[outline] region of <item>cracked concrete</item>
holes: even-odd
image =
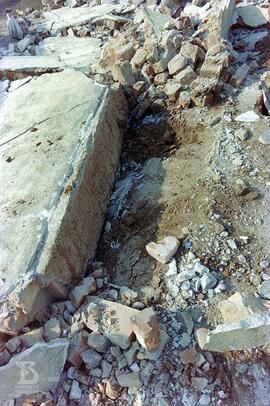
[[[5,192],[0,199],[1,214],[0,235],[0,330],[10,333],[18,330],[38,312],[54,299],[64,297],[71,284],[81,277],[89,259],[94,255],[120,154],[122,129],[117,124],[117,115],[123,107],[124,97],[119,95],[120,90],[110,92],[107,87],[97,84],[82,73],[71,70],[35,77],[12,92],[2,100],[0,108],[0,150],[1,154],[0,169],[1,184],[5,186]]]

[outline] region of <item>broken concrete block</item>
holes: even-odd
[[[263,283],[259,286],[258,291],[259,294],[263,299],[270,300],[270,279],[263,281]]]
[[[180,106],[186,109],[190,107],[191,100],[190,96],[190,92],[188,91],[181,91],[178,98]]]
[[[36,314],[50,303],[58,299],[55,293],[55,283],[65,286],[72,284],[82,276],[89,260],[95,253],[112,187],[121,149],[123,125],[127,110],[124,96],[119,88],[113,87],[110,92],[107,87],[94,82],[83,74],[72,69],[59,73],[46,74],[32,80],[10,93],[2,101],[0,107],[1,153],[4,158],[1,162],[0,179],[7,187],[1,209],[3,213],[1,220],[0,269],[5,269],[5,285],[1,287],[2,301],[0,307],[0,331],[9,332],[16,332],[33,319]],[[47,176],[40,178],[40,174],[45,167]],[[17,214],[15,222],[12,213],[15,209]],[[11,156],[14,159],[10,162],[6,159]],[[16,257],[10,260],[14,255],[16,249]]]
[[[184,69],[188,62],[186,58],[180,54],[178,54],[173,59],[172,58],[168,64],[168,68],[169,72],[170,75],[174,75]]]
[[[187,61],[191,66],[196,67],[199,57],[199,49],[198,45],[191,44],[190,42],[186,41],[181,45],[180,53]]]
[[[236,86],[240,86],[244,81],[245,80],[250,68],[251,67],[247,64],[245,63],[241,65],[234,74],[231,79],[231,83]]]
[[[201,80],[196,79],[192,84],[191,99],[197,107],[204,107],[213,103],[215,95],[218,89],[218,79],[208,79],[204,78],[206,79],[199,79]]]
[[[228,36],[230,29],[231,26],[233,22],[233,18],[236,8],[236,0],[226,0],[225,2],[221,2],[220,5],[219,18],[220,24],[218,25],[218,29],[220,33],[221,38],[226,39]]]
[[[95,319],[90,315],[87,320],[86,324],[88,328],[95,332],[101,333],[110,340],[113,344],[118,346],[123,349],[128,349],[135,337],[130,319],[133,316],[137,315],[140,311],[118,303],[109,301],[96,297],[88,297],[85,301],[83,308],[89,308],[89,305],[96,305],[99,310],[99,314]]]
[[[79,307],[87,295],[94,293],[97,289],[96,283],[95,279],[90,276],[91,277],[84,278],[81,283],[74,288],[71,292],[69,298],[72,304],[77,308]]]
[[[160,73],[155,76],[154,81],[155,85],[162,85],[166,84],[167,80],[169,75],[168,72],[162,72],[164,73]]]
[[[7,342],[5,346],[6,346],[6,347],[10,353],[14,353],[20,346],[21,345],[21,341],[18,337],[14,337],[12,338]]]
[[[127,61],[123,62],[116,62],[113,66],[111,70],[112,75],[114,80],[117,81],[123,85],[129,86],[133,86],[134,85],[136,81],[132,69],[131,64]]]
[[[81,356],[83,360],[86,365],[87,369],[93,369],[99,366],[102,359],[102,358],[96,351],[91,348],[91,349],[85,351],[81,353]]]
[[[169,336],[168,335],[164,330],[160,328],[159,333],[159,341],[160,339],[159,345],[157,349],[152,351],[149,351],[143,348],[141,348],[139,353],[137,354],[137,358],[140,359],[144,359],[148,360],[157,361],[161,356],[161,355],[169,340]]]
[[[137,314],[131,317],[130,322],[131,320],[132,327],[135,334],[138,342],[140,343],[142,347],[149,351],[155,351],[158,347],[160,342],[159,337],[160,333],[158,324],[156,316],[153,308],[148,308],[141,311]]]
[[[17,398],[23,395],[29,395],[41,392],[47,392],[54,389],[57,385],[66,360],[68,347],[69,344],[67,340],[59,340],[52,343],[39,343],[17,355],[12,358],[8,364],[0,368],[0,399],[4,400]]]
[[[148,53],[144,48],[139,48],[135,53],[135,54],[131,60],[131,64],[137,69],[140,69],[143,64],[145,63]]]
[[[164,264],[170,261],[171,259],[176,253],[180,245],[180,242],[174,237],[168,236],[170,237],[166,237],[161,241],[157,243],[152,242],[147,245],[146,249],[149,255],[156,259],[158,261]]]
[[[176,101],[179,95],[181,87],[181,85],[177,83],[172,82],[168,82],[165,87],[165,89],[164,89],[166,94],[171,101]]]
[[[100,353],[106,353],[110,347],[111,346],[110,342],[106,337],[99,333],[94,333],[94,332],[89,335],[88,342],[89,347],[93,348],[96,351]]]
[[[20,52],[23,53],[33,41],[32,37],[30,36],[26,36],[26,37],[19,41],[18,40],[17,46]]]
[[[263,304],[262,300],[248,293],[241,293],[237,292],[231,296],[227,299],[219,302],[218,304],[218,308],[222,315],[223,319],[225,323],[231,323],[247,319],[259,313],[264,313],[266,309]]]
[[[246,5],[237,7],[238,16],[242,18],[244,23],[250,27],[256,28],[263,25],[267,24],[269,21],[268,13],[268,9],[250,4],[251,5]]]
[[[122,391],[122,387],[120,385],[114,377],[113,377],[109,379],[106,384],[105,391],[106,394],[110,399],[115,400],[119,397]]]
[[[133,388],[140,388],[142,385],[142,381],[141,383],[140,377],[138,372],[131,372],[133,373],[123,374],[119,375],[116,377],[119,383],[122,387]]]
[[[187,67],[174,76],[174,80],[175,80],[182,85],[189,85],[192,81],[196,79],[196,75],[194,71],[191,66],[187,66]]]
[[[36,329],[35,329],[28,332],[19,336],[18,337],[23,345],[27,347],[31,347],[36,344],[42,342],[44,342],[43,335],[43,327],[41,327]]]
[[[61,332],[62,334],[60,322],[58,319],[54,318],[52,318],[45,323],[44,328],[44,333],[43,335],[46,341],[49,341],[61,337]]]
[[[198,342],[201,348],[205,350],[220,352],[235,351],[256,348],[270,343],[270,315],[268,311],[264,313],[260,313],[249,318],[241,321],[228,324],[224,324],[217,326],[215,330],[210,331],[202,337],[200,329],[196,331]]]

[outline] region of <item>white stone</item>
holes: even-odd
[[[260,135],[259,139],[260,143],[266,145],[270,145],[270,129],[269,129],[265,131],[264,131],[262,135]]]
[[[147,245],[146,249],[149,255],[156,259],[158,261],[164,264],[170,261],[172,258],[176,253],[180,245],[180,242],[175,237],[169,236],[170,237],[166,237],[161,241],[157,243],[152,242]]]
[[[258,114],[257,114],[253,111],[248,111],[246,112],[241,114],[236,117],[235,120],[239,122],[255,122],[260,120],[260,118]]]

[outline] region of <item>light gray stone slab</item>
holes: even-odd
[[[41,392],[46,392],[55,388],[58,383],[60,375],[63,369],[67,356],[67,352],[69,344],[67,340],[58,340],[51,344],[43,343],[39,343],[17,355],[12,358],[8,364],[0,368],[0,399],[5,400],[17,398],[23,395],[29,395]]]

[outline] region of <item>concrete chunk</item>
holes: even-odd
[[[98,318],[95,320],[91,314],[87,321],[87,327],[93,331],[104,334],[113,344],[118,346],[123,349],[128,349],[130,346],[133,339],[135,338],[132,325],[130,321],[130,318],[138,314],[138,310],[129,307],[116,302],[112,302],[96,297],[88,298],[86,300],[84,306],[86,309],[91,304],[97,305],[100,311]]]
[[[199,344],[202,349],[217,352],[237,351],[242,350],[256,348],[270,343],[270,314],[266,312],[263,314],[255,315],[248,319],[233,323],[219,325],[215,330],[211,331],[200,340],[200,328],[196,333]]]
[[[141,344],[143,348],[147,349],[148,351],[152,351],[158,348],[160,342],[159,337],[160,334],[157,319],[153,308],[149,308],[139,312],[138,314],[131,317],[131,321],[133,329],[136,335],[137,340]]]
[[[60,375],[63,369],[67,357],[68,341],[66,340],[59,340],[51,344],[43,343],[37,344],[12,358],[8,364],[0,368],[0,399],[5,400],[17,398],[23,395],[29,395],[41,392],[46,392],[55,388],[58,383]]]
[[[109,92],[107,87],[98,84],[81,73],[73,70],[67,70],[59,73],[49,74],[34,78],[5,97],[0,105],[0,146],[2,159],[0,165],[0,181],[6,186],[5,193],[0,199],[1,221],[0,232],[0,278],[6,282],[0,285],[0,296],[3,301],[0,305],[0,331],[9,332],[17,331],[34,318],[34,315],[58,298],[54,287],[73,283],[81,277],[89,260],[94,255],[118,163],[122,139],[122,130],[118,125],[124,125],[118,114],[126,114],[125,98],[119,90]]]

